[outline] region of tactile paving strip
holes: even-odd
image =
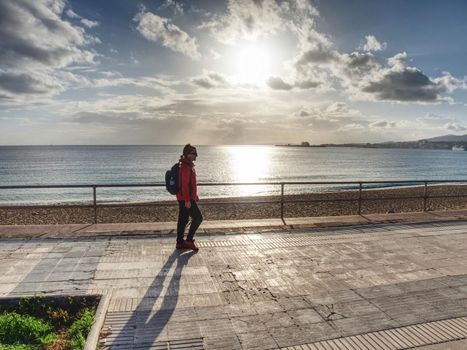
[[[361,241],[367,241],[396,238],[401,238],[402,235],[395,233],[370,233],[372,234],[349,235],[351,234],[333,236],[329,235],[320,237],[312,236],[286,237],[253,239],[249,240],[243,239],[221,240],[203,241],[198,241],[197,244],[202,248],[211,248],[245,246],[254,246],[255,248],[266,249],[283,248],[316,245],[321,245],[341,243],[351,242],[356,240]]]
[[[283,350],[322,350],[326,349],[341,350],[396,350],[411,349],[423,346],[438,344],[467,338],[467,317],[462,317],[419,324],[358,335],[333,339],[329,340],[306,344],[283,348]]]
[[[191,339],[172,341],[160,342],[156,342],[152,344],[138,344],[130,349],[160,350],[183,350],[187,349],[200,350],[204,350],[203,340],[201,337],[196,339]]]
[[[160,314],[160,320],[156,320],[150,324],[146,324],[144,318],[142,320],[139,315],[132,312],[108,312],[102,329],[103,335],[100,340],[100,345],[103,349],[116,350],[129,350],[134,349],[159,350],[184,349],[205,350],[203,337],[193,337],[185,339],[175,339],[168,337],[164,329],[167,329],[167,321],[169,317],[165,313]],[[156,335],[162,335],[162,339],[156,339]]]

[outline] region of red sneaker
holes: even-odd
[[[184,249],[190,249],[196,251],[197,251],[200,249],[195,245],[194,240],[186,240],[183,244]]]
[[[184,243],[186,242],[182,241],[184,242],[177,242],[176,245],[176,249],[188,249],[184,247]]]

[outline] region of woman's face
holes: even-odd
[[[187,156],[189,160],[194,161],[196,160],[197,154],[195,153],[189,153]]]

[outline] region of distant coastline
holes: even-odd
[[[331,143],[327,144],[311,144],[307,142],[303,142],[299,144],[277,144],[274,146],[285,147],[302,147],[306,148],[327,147],[342,147],[365,148],[394,149],[427,149],[432,150],[436,149],[443,150],[464,151],[467,150],[467,140],[453,141],[442,141],[420,140],[418,141],[390,142],[376,143],[351,143],[335,144]]]

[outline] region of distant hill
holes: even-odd
[[[447,135],[436,137],[421,140],[419,141],[438,142],[467,142],[467,134],[465,135]]]

